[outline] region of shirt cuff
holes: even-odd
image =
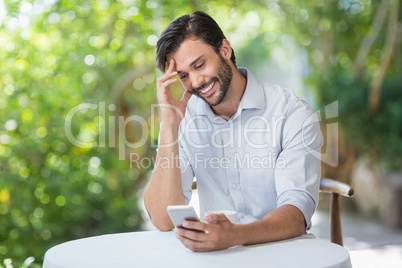
[[[315,200],[311,197],[311,195],[306,192],[301,191],[297,190],[288,190],[280,195],[277,199],[278,208],[279,207],[286,205],[292,205],[299,209],[303,214],[306,224],[306,229],[310,224],[312,216],[315,212],[316,204]]]

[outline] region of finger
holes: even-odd
[[[177,72],[173,72],[171,73],[167,73],[161,76],[157,79],[157,82],[160,84],[167,80],[168,80],[176,76],[177,76]]]
[[[227,217],[223,214],[209,214],[204,217],[204,220],[209,223],[216,223],[220,222],[229,221]]]
[[[165,93],[170,95],[170,91],[169,86],[172,84],[177,82],[178,81],[177,77],[176,79],[170,79],[176,75],[173,73],[171,74],[158,78],[158,83],[157,90],[158,94],[162,94]]]
[[[176,238],[177,236],[180,240],[180,237],[183,237],[191,240],[194,241],[202,242],[203,241],[208,241],[208,239],[207,234],[203,232],[197,231],[191,229],[187,229],[180,227],[178,227],[175,232],[176,232]]]
[[[208,235],[181,228],[177,228],[175,232],[176,237],[182,242],[184,246],[185,246],[191,250],[199,252],[202,252],[211,251],[215,249],[216,245],[211,239]]]
[[[160,85],[165,88],[166,88],[172,84],[176,83],[178,81],[175,77],[175,79],[169,79],[165,81]]]
[[[179,237],[179,239],[183,244],[184,246],[193,251],[200,252],[208,252],[213,250],[214,249],[214,245],[210,242],[205,242],[195,241],[185,237]]]
[[[176,62],[172,59],[171,59],[168,64],[168,67],[166,73],[170,73],[174,71],[175,63]]]
[[[205,223],[198,221],[184,221],[183,223],[183,227],[189,229],[197,230],[203,232],[205,231],[206,225]]]

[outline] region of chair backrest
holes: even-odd
[[[353,189],[350,185],[337,181],[326,178],[322,178],[320,182],[320,192],[327,193],[331,194],[330,213],[330,226],[331,242],[338,244],[343,246],[343,242],[340,211],[339,197],[340,195],[348,197],[352,197],[354,193]]]
[[[320,192],[327,193],[331,194],[330,213],[330,226],[331,242],[338,244],[343,246],[342,230],[341,223],[340,209],[339,198],[340,195],[348,197],[352,197],[354,193],[353,189],[350,185],[337,181],[326,178],[322,178],[320,181]],[[197,189],[197,182],[193,180],[192,189]]]

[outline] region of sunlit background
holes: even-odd
[[[30,267],[40,267],[46,250],[55,245],[69,240],[101,234],[141,230],[145,228],[140,205],[141,193],[148,180],[153,161],[133,163],[133,159],[152,159],[155,155],[155,146],[159,129],[159,116],[151,104],[157,104],[155,81],[160,74],[155,69],[154,53],[159,34],[170,21],[179,16],[201,10],[210,14],[222,28],[236,53],[238,66],[247,67],[261,80],[291,88],[319,112],[326,143],[323,148],[323,176],[350,183],[357,193],[351,200],[342,200],[343,210],[377,221],[387,229],[402,229],[402,97],[401,1],[340,0],[322,1],[276,0],[164,1],[160,0],[78,1],[37,0],[33,1],[0,1],[0,267],[20,267],[29,256],[36,259]],[[326,114],[328,105],[337,111],[332,117]],[[320,209],[328,209],[328,200],[322,199]],[[178,98],[182,93],[182,88],[176,87],[173,92]]]

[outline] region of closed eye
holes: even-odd
[[[204,63],[201,64],[195,67],[195,69],[198,69],[204,66]]]

